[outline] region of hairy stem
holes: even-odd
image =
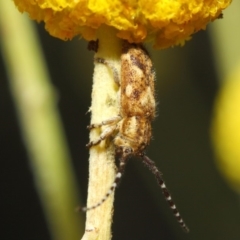
[[[91,147],[90,151],[89,168],[89,181],[87,206],[92,206],[102,199],[114,181],[115,173],[115,155],[114,148],[111,142],[104,140],[99,145]],[[96,123],[101,123],[102,121],[118,115],[119,113],[119,108],[117,94],[119,86],[114,81],[112,72],[105,64],[95,63],[93,79],[92,97],[91,114],[92,112],[91,124]],[[111,239],[111,227],[113,211],[113,207],[114,193],[102,205],[95,209],[87,212],[87,216],[85,232],[82,240],[107,240]],[[99,47],[95,57],[99,57],[105,59],[117,68],[121,67],[120,66],[121,42],[117,37],[114,30],[105,26],[100,28],[98,33]],[[100,133],[100,129],[93,129],[90,133],[90,141],[98,138]]]

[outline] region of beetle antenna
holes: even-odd
[[[183,220],[175,204],[172,199],[172,197],[166,186],[166,185],[162,177],[162,175],[153,161],[148,157],[144,154],[141,157],[144,163],[154,175],[155,176],[160,187],[165,198],[170,207],[173,212],[174,215],[182,228],[185,232],[189,232],[189,229]]]
[[[118,170],[117,172],[113,183],[103,198],[97,203],[96,204],[89,207],[78,208],[77,211],[81,210],[82,211],[86,212],[87,211],[92,210],[102,205],[115,190],[116,188],[119,184],[121,178],[124,172],[126,163],[128,158],[126,157],[121,157],[119,161],[120,161]]]

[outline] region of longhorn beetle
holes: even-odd
[[[149,145],[152,134],[151,131],[151,122],[155,116],[155,110],[156,106],[154,89],[155,73],[153,69],[152,62],[145,48],[140,44],[131,44],[124,40],[122,48],[121,61],[121,68],[120,77],[118,72],[111,63],[102,58],[94,58],[97,63],[104,64],[112,70],[115,82],[119,84],[120,88],[120,111],[119,115],[96,124],[91,124],[88,128],[90,129],[102,127],[104,125],[108,127],[101,133],[99,138],[88,143],[87,148],[98,144],[109,136],[114,135],[113,143],[115,147],[116,155],[119,156],[119,167],[113,183],[106,194],[99,202],[92,206],[82,208],[82,211],[88,211],[96,208],[103,204],[116,188],[124,172],[125,166],[129,158],[133,156],[138,156],[155,176],[166,200],[184,231],[188,232],[189,230],[176,207],[159,171],[155,164],[150,158],[146,156],[144,150]]]

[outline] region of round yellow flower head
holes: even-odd
[[[64,40],[72,39],[75,35],[81,35],[87,40],[95,40],[97,29],[103,24],[114,27],[117,31],[117,36],[130,42],[142,42],[149,39],[155,41],[155,47],[164,48],[174,45],[183,44],[193,33],[206,28],[207,23],[214,20],[220,16],[222,11],[231,3],[231,0],[138,0],[14,0],[20,11],[29,13],[31,18],[40,21],[44,21],[47,31],[54,36]]]
[[[218,166],[234,190],[240,193],[240,62],[237,68],[227,80],[223,86],[220,92],[216,102],[215,109],[215,115],[213,123],[212,132],[213,141],[216,153]]]

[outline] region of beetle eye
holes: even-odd
[[[132,148],[128,147],[124,148],[124,153],[127,154],[131,154],[133,152]]]

